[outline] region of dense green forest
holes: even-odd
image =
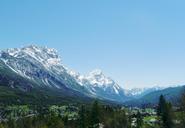
[[[44,106],[38,105],[40,106],[32,105],[12,105],[6,106],[8,105],[1,106],[0,111],[0,128],[185,128],[185,92],[179,101],[179,106],[173,107],[172,104],[166,101],[165,96],[161,95],[159,99],[159,103],[157,107],[149,108],[132,108],[120,106],[105,105],[96,101],[91,104],[79,104],[57,105]]]

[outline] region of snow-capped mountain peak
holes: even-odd
[[[88,74],[94,76],[99,75],[103,75],[103,71],[99,69],[96,69],[92,71]]]
[[[84,86],[85,80],[86,82],[85,76],[81,75],[81,74],[76,72],[72,70],[67,70],[70,75],[82,86]]]
[[[49,67],[53,66],[54,65],[61,65],[61,60],[59,56],[58,55],[57,51],[55,49],[51,49],[46,47],[41,47],[34,45],[30,45],[22,48],[14,48],[8,49],[4,51],[2,51],[16,58],[30,57],[43,64],[44,66]]]
[[[90,83],[95,86],[109,86],[114,84],[115,82],[110,78],[105,76],[101,70],[97,69],[95,70],[93,70],[93,71],[89,73],[90,74],[86,76],[86,79],[89,80]]]
[[[112,100],[116,100],[114,99],[120,100],[124,98],[125,97],[124,93],[124,89],[119,86],[116,82],[109,77],[107,77],[100,69],[96,69],[92,71],[87,75],[80,75],[80,74],[73,71],[70,71],[69,74],[75,78],[78,83],[82,86],[83,86],[92,94],[96,96],[101,97],[107,98]]]
[[[147,87],[141,88],[134,88],[129,90],[125,90],[126,95],[131,96],[140,97],[147,94],[151,92],[157,91],[165,89],[164,87],[156,86],[148,88]]]
[[[23,77],[28,78],[36,83],[39,83],[39,86],[59,88],[58,89],[66,88],[70,89],[90,95],[94,97],[102,98],[107,99],[113,100],[120,101],[124,100],[125,96],[124,91],[116,82],[109,77],[106,76],[102,71],[98,69],[94,70],[87,75],[82,75],[73,71],[68,69],[69,68],[64,67],[58,54],[56,50],[45,47],[40,47],[35,45],[32,45],[21,48],[13,48],[5,50],[0,52],[0,62],[4,63],[5,66],[14,72]]]

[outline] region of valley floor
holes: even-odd
[[[78,104],[62,105],[40,106],[21,105],[1,106],[0,109],[0,128],[161,128],[162,125],[161,120],[162,120],[160,116],[158,116],[156,108],[138,108],[136,107],[132,108],[120,106],[116,106],[102,105],[96,101],[90,105],[76,105]],[[181,128],[182,119],[181,121],[182,112],[179,107],[173,107],[173,115],[172,119],[173,123],[173,127],[168,128]]]

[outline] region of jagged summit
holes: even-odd
[[[28,51],[35,52],[40,53],[38,52],[43,53],[44,52],[48,54],[56,56],[57,54],[57,50],[53,49],[54,48],[50,48],[34,45],[27,45],[29,46],[25,46],[21,48],[10,48],[6,50],[3,50],[9,53],[13,56],[22,51]]]
[[[116,101],[121,102],[127,101],[131,98],[135,98],[140,97],[149,93],[160,90],[162,89],[158,87],[146,89],[139,89],[125,90],[111,78],[106,76],[100,69],[96,69],[92,71],[86,75],[81,75],[80,73],[70,70],[64,66],[61,62],[61,58],[55,49],[33,45],[29,45],[21,48],[12,48],[5,50],[0,51],[0,84],[6,85],[13,89],[14,88],[21,89],[19,90],[24,90],[24,94],[32,88],[44,88],[53,90],[57,90],[56,93],[64,94],[64,96],[77,94],[78,95],[82,94],[84,96],[103,99]]]
[[[28,45],[30,46],[26,46],[21,48],[12,48],[5,50],[4,50],[1,52],[2,54],[5,53],[13,57],[18,58],[26,58],[26,57],[34,59],[39,62],[43,64],[44,66],[49,67],[55,65],[61,65],[61,60],[57,52],[57,50],[45,47],[42,47],[34,45]]]
[[[121,101],[125,99],[124,91],[116,82],[109,77],[108,77],[99,69],[94,70],[87,75],[82,75],[63,66],[62,62],[61,64],[61,59],[59,55],[56,50],[52,48],[42,47],[35,45],[30,45],[20,48],[12,48],[5,50],[1,51],[0,60],[2,62],[11,70],[18,75],[20,75],[33,81],[41,86],[60,89],[66,88],[74,90],[80,92],[84,94],[85,93],[94,97],[114,100],[119,101]],[[12,87],[14,86],[16,85],[12,85]]]
[[[103,70],[97,69],[93,70],[93,71],[89,73],[90,74],[86,76],[86,79],[88,79],[92,85],[97,86],[109,86],[115,84],[115,83],[111,78],[104,75],[102,71]]]
[[[104,72],[100,69],[96,69],[92,71],[88,74],[91,75],[102,75],[103,73]]]

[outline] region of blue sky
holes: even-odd
[[[98,68],[103,70],[106,74],[114,79],[122,86],[126,88],[139,87],[164,86],[181,84],[185,84],[185,13],[184,2],[180,0],[149,0],[97,0],[32,0],[28,1],[22,0],[18,0],[14,1],[10,0],[0,0],[0,43],[1,49],[24,46],[30,44],[36,44],[42,46],[47,46],[58,50],[63,62],[66,66],[79,72],[85,74],[94,69]]]

